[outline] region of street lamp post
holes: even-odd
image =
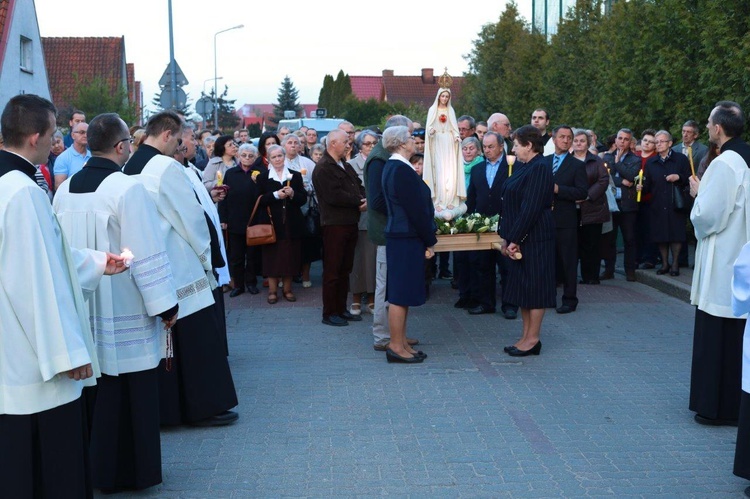
[[[219,128],[218,121],[218,89],[217,84],[218,80],[217,71],[217,36],[222,33],[236,29],[244,28],[243,24],[235,26],[219,31],[214,34],[214,101],[214,125],[217,129]]]
[[[210,81],[214,81],[216,86],[216,82],[217,80],[221,80],[223,79],[223,75],[222,77],[212,78],[211,78],[204,80],[203,89],[203,95],[205,95],[206,83]]]

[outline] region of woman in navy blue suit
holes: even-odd
[[[392,155],[385,165],[382,176],[383,192],[387,206],[388,218],[385,229],[387,268],[387,300],[389,304],[390,345],[386,352],[388,362],[421,363],[427,356],[415,350],[406,342],[406,321],[409,307],[423,305],[427,299],[424,283],[424,260],[434,255],[433,247],[436,243],[434,219],[434,208],[432,204],[430,190],[413,168],[408,159],[415,153],[415,140],[406,126],[397,126],[386,129],[383,135],[383,145]]]
[[[540,330],[546,307],[556,307],[555,278],[555,227],[552,211],[554,185],[551,167],[542,154],[544,145],[538,130],[528,124],[514,132],[514,151],[519,161],[503,186],[500,216],[499,233],[503,239],[503,254],[509,258],[507,288],[504,292],[504,299],[520,306],[523,323],[523,335],[514,345],[505,347],[505,351],[512,356],[538,355],[541,351]]]

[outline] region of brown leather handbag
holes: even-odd
[[[272,244],[276,242],[276,237],[271,214],[268,206],[267,211],[270,223],[266,224],[262,224],[250,225],[255,216],[261,197],[259,196],[256,202],[248,223],[246,230],[246,246],[254,246]]]

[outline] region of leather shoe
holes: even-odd
[[[247,291],[252,295],[260,294],[259,293],[259,291],[256,285],[247,285]]]
[[[483,305],[479,305],[475,307],[468,310],[468,313],[471,315],[490,314],[494,314],[495,313],[495,309],[493,308],[487,307]]]
[[[373,345],[373,349],[376,351],[385,352],[388,348],[389,344],[387,343],[385,344],[375,344]]]
[[[454,307],[455,308],[462,309],[471,308],[471,300],[468,298],[459,298],[459,300],[455,302]]]
[[[583,279],[579,281],[579,284],[590,285],[599,285],[600,283],[599,279],[596,279],[584,280]]]
[[[406,363],[410,364],[415,363],[422,363],[425,358],[420,356],[416,355],[410,358],[401,356],[395,353],[391,349],[387,349],[386,352],[387,363]]]
[[[577,309],[575,308],[577,307],[564,304],[562,305],[555,310],[559,314],[565,314],[573,312]]]
[[[658,275],[663,275],[669,272],[669,269],[667,268],[661,268],[656,271],[657,276]]]
[[[704,417],[698,414],[694,414],[694,420],[699,424],[709,426],[737,426],[738,422],[734,420],[716,419]]]
[[[675,276],[679,276],[680,274],[679,270],[671,270],[669,273],[669,275],[674,277]]]
[[[222,426],[231,424],[237,421],[239,417],[238,413],[231,411],[225,411],[217,415],[204,419],[195,422],[189,423],[193,426],[203,427],[214,426]]]
[[[614,273],[612,272],[604,272],[599,276],[599,280],[609,280],[614,279]]]
[[[348,321],[361,321],[363,320],[361,316],[362,315],[354,315],[347,311],[346,311],[339,316]]]
[[[234,289],[229,293],[230,298],[233,298],[238,296],[244,293],[246,291],[242,288],[238,288],[240,287]]]
[[[327,325],[340,327],[343,326],[348,326],[348,321],[341,317],[336,315],[332,315],[327,317],[323,317],[322,323]]]
[[[413,346],[417,345],[420,343],[418,339],[407,338],[406,340],[408,345]]]
[[[528,350],[521,350],[514,346],[509,348],[507,352],[510,356],[517,357],[522,357],[532,355],[540,355],[542,345],[540,340],[535,346]]]
[[[517,318],[517,311],[513,309],[507,309],[502,311],[504,318],[509,320],[513,320]]]

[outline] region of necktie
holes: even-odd
[[[560,157],[556,155],[554,155],[553,158],[553,174],[555,174],[559,168],[560,164]]]

